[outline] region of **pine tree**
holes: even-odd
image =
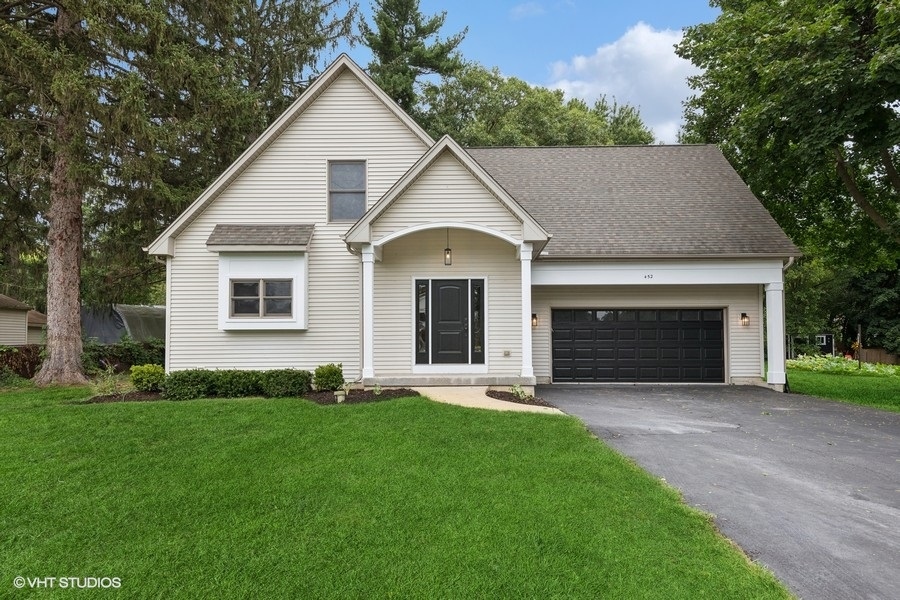
[[[434,74],[451,76],[461,69],[464,63],[457,50],[465,35],[468,28],[444,40],[436,36],[446,20],[446,12],[428,17],[423,16],[419,9],[419,0],[374,0],[374,29],[363,21],[361,28],[364,43],[373,51],[374,59],[369,65],[369,73],[377,84],[383,89],[409,114],[414,114],[417,99],[416,88],[417,79],[423,75]]]
[[[35,380],[40,384],[84,382],[81,363],[80,297],[83,236],[90,245],[111,239],[106,251],[117,257],[116,249],[130,248],[137,262],[138,239],[148,243],[161,225],[177,213],[246,146],[304,85],[304,73],[317,64],[319,51],[349,35],[357,5],[341,0],[302,1],[260,0],[250,3],[240,0],[197,1],[189,0],[76,0],[68,3],[18,1],[0,6],[0,94],[3,100],[0,164],[9,163],[15,183],[42,170],[47,194],[43,207],[36,201],[34,218],[50,221],[47,237],[47,358]],[[24,194],[7,193],[18,207],[25,207]],[[84,236],[85,207],[95,229]]]

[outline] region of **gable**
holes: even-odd
[[[385,236],[397,231],[436,221],[470,223],[501,231],[512,237],[521,238],[523,234],[523,224],[452,155],[446,152],[441,154],[415,182],[393,202],[389,209],[371,224],[373,244]]]
[[[436,226],[463,226],[488,232],[493,231],[501,237],[537,243],[542,246],[550,237],[540,224],[449,136],[445,135],[343,236],[348,244],[372,243],[374,234],[380,241],[399,232]]]
[[[173,256],[175,247],[174,240],[214,204],[231,204],[219,209],[217,218],[238,223],[253,222],[261,211],[275,214],[279,220],[298,219],[304,222],[320,222],[326,220],[327,183],[326,168],[328,160],[345,159],[366,160],[368,167],[369,202],[373,203],[433,143],[430,137],[348,58],[343,54],[217,179],[147,249],[150,254]],[[281,209],[298,212],[290,207],[316,214],[284,214]]]

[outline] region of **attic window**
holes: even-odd
[[[366,161],[329,161],[328,165],[329,221],[340,221],[355,222],[366,212]]]

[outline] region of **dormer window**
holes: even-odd
[[[329,161],[328,168],[329,221],[338,221],[355,222],[366,212],[366,161]]]

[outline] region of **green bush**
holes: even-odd
[[[28,379],[32,378],[40,367],[43,358],[41,354],[42,347],[38,345],[8,346],[0,345],[0,369],[5,367],[15,374],[22,378]]]
[[[261,372],[261,385],[265,396],[270,397],[301,397],[309,392],[312,375],[309,371],[289,369],[280,369]]]
[[[165,380],[165,371],[162,366],[154,364],[147,364],[143,365],[134,365],[130,369],[131,380],[136,390],[148,392],[157,392],[161,391]]]
[[[257,371],[243,370],[220,370],[211,372],[213,375],[213,396],[229,398],[259,396],[263,395],[263,388],[261,384],[261,372]]]
[[[313,380],[316,390],[321,391],[334,391],[339,389],[344,385],[344,380],[342,368],[342,364],[338,364],[330,363],[330,364],[318,366],[315,370]]]
[[[786,361],[788,368],[806,371],[855,375],[882,376],[900,376],[900,365],[895,365],[864,363],[860,366],[859,361],[852,359],[847,359],[841,356],[805,356],[801,355],[798,359]]]
[[[163,389],[163,395],[172,400],[186,400],[212,396],[215,392],[215,371],[200,369],[187,370],[171,372],[165,378]]]
[[[163,366],[165,359],[165,341],[160,339],[153,339],[142,342],[135,341],[126,335],[117,344],[103,344],[94,339],[88,339],[83,342],[82,362],[84,369],[88,372],[96,372],[102,370],[108,365],[113,365],[119,373],[126,370],[131,366],[136,365],[155,364]]]
[[[8,366],[0,364],[0,388],[15,388],[22,387],[29,383],[28,380],[20,376]]]

